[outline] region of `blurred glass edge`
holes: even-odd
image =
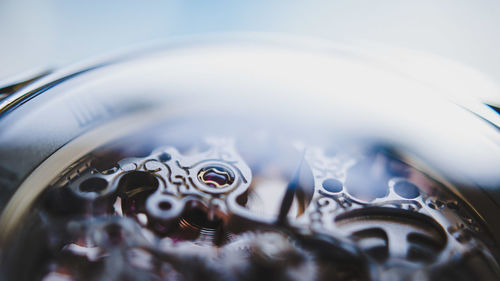
[[[402,114],[419,124],[417,131],[421,129],[442,134],[441,129],[451,134],[433,140],[422,137],[405,144],[412,147],[411,151],[423,157],[425,163],[457,182],[472,186],[478,185],[493,193],[499,193],[500,182],[498,173],[500,146],[498,131],[498,115],[476,97],[470,97],[466,91],[458,91],[464,88],[481,88],[487,93],[496,89],[494,84],[483,85],[480,75],[473,75],[469,72],[437,58],[419,56],[411,52],[378,46],[373,46],[369,49],[332,43],[328,41],[267,34],[224,34],[181,38],[168,43],[128,50],[118,55],[101,57],[56,71],[28,85],[1,102],[1,107],[9,107],[16,113],[16,106],[43,92],[46,87],[55,81],[63,81],[67,78],[85,76],[85,71],[95,69],[89,72],[94,77],[101,72],[114,74],[100,79],[116,79],[121,75],[137,74],[143,65],[155,66],[147,72],[154,73],[154,69],[168,70],[163,74],[171,81],[176,81],[174,77],[178,70],[171,67],[181,67],[180,75],[187,73],[189,66],[181,64],[199,59],[206,59],[207,66],[215,66],[213,58],[222,59],[241,71],[257,71],[261,77],[280,79],[276,82],[287,87],[286,76],[276,76],[268,70],[252,69],[253,58],[245,58],[249,54],[259,58],[257,65],[267,65],[283,69],[293,63],[296,70],[292,75],[305,75],[312,80],[300,86],[305,90],[318,90],[331,87],[354,92],[363,106],[356,110],[369,109],[370,105],[388,107],[382,102],[393,101],[387,98],[394,98],[400,106],[409,98],[409,108],[395,108],[396,116],[387,111],[381,118],[393,118]],[[342,71],[342,67],[327,64],[328,59],[344,58],[346,69],[352,69],[351,61],[371,69],[366,73],[393,77],[398,84],[379,87],[375,92],[351,89],[348,84],[331,84],[327,87],[322,87],[326,81],[325,70]],[[13,125],[6,114],[0,120],[0,130],[5,133],[0,136],[0,142],[7,144],[15,139],[18,146],[23,144],[52,146],[57,150],[75,130],[65,130],[65,126],[59,127],[57,131],[46,132],[44,127],[32,128],[21,133],[26,138],[15,138],[17,131],[26,129],[27,119]],[[64,104],[64,97],[93,88],[104,94],[107,88],[96,88],[95,84],[79,84],[78,79],[69,79],[69,84],[54,88],[62,94],[49,101]],[[377,128],[378,132],[372,137],[379,137],[397,128],[404,130],[397,131],[406,142],[411,137],[412,129],[404,128],[411,125],[401,124],[395,127]],[[463,86],[454,88],[455,84],[447,79],[439,80],[433,73],[463,73]],[[33,108],[30,114],[44,116],[58,123],[56,114],[51,117],[47,107]],[[351,98],[338,91],[333,97],[315,94],[322,99],[330,100]],[[346,126],[352,130],[363,128],[355,124],[362,122],[363,118],[346,121]],[[309,97],[292,95],[290,103],[300,104]],[[386,87],[395,89],[402,88],[410,91],[383,93],[379,91]],[[362,84],[367,80],[373,81],[374,77],[363,77],[361,72],[359,77],[351,77]],[[163,61],[163,57],[179,59],[177,64],[170,66]],[[126,101],[128,97],[134,98],[138,92],[130,91],[121,97]],[[9,157],[9,145],[2,148],[2,158]],[[368,128],[362,135],[371,136],[375,131]],[[456,106],[439,107],[444,100]],[[306,71],[311,66],[324,67],[314,69],[312,74]],[[467,115],[472,113],[482,117],[482,121]],[[222,70],[217,77],[221,82],[225,74]],[[195,59],[185,55],[199,54]],[[36,153],[25,148],[23,153]],[[153,103],[156,96],[152,95],[149,102]],[[168,80],[156,86],[168,85]],[[22,154],[21,158],[18,165],[23,166]],[[464,109],[470,113],[457,113]],[[454,115],[461,118],[453,120]],[[246,69],[245,62],[251,67]],[[422,94],[423,98],[414,94]]]

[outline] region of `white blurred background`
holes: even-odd
[[[455,61],[478,71],[493,81],[500,83],[500,0],[426,0],[412,1],[390,0],[370,1],[350,0],[336,1],[264,0],[243,1],[175,0],[152,0],[148,1],[128,0],[0,0],[0,80],[13,75],[34,69],[63,66],[80,60],[144,43],[166,40],[175,36],[219,32],[261,31],[322,38],[337,42],[362,44],[368,42],[425,52]]]

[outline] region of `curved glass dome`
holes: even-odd
[[[498,257],[500,230],[496,220],[500,198],[500,140],[498,116],[488,107],[475,101],[459,102],[442,93],[440,88],[409,77],[375,59],[377,55],[342,46],[242,39],[213,41],[196,40],[136,54],[108,62],[62,70],[35,81],[0,101],[0,207],[1,277],[6,280],[420,280],[491,280],[499,277]]]

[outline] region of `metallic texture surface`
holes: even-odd
[[[290,42],[258,42],[248,39],[213,42],[197,41],[173,45],[167,49],[59,71],[24,86],[1,100],[0,136],[1,280],[409,280],[491,280],[499,277],[500,226],[495,223],[500,199],[498,116],[492,109],[476,101],[451,99],[439,90],[387,68],[372,55],[341,46],[305,43],[289,47]]]

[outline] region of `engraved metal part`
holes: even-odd
[[[313,48],[307,44],[296,49],[273,44],[260,46],[245,42],[195,44],[143,56],[82,68],[62,70],[29,84],[14,84],[0,91],[0,251],[0,280],[82,281],[145,280],[343,280],[348,281],[441,280],[498,280],[500,275],[500,225],[495,224],[499,207],[498,142],[497,120],[478,104],[455,104],[438,98],[440,90],[382,67],[373,60],[361,63],[367,55],[338,46]]]
[[[207,140],[205,150],[195,149],[183,154],[170,145],[155,149],[145,157],[127,157],[104,169],[95,166],[97,156],[89,155],[67,169],[45,192],[39,208],[42,224],[51,225],[42,236],[50,240],[47,251],[52,253],[41,280],[121,280],[125,278],[133,280],[257,280],[269,274],[287,280],[390,280],[402,278],[413,280],[439,280],[450,271],[449,267],[468,258],[481,260],[477,268],[462,268],[464,279],[473,271],[497,273],[498,265],[486,245],[490,240],[481,223],[447,188],[384,150],[377,149],[367,152],[345,152],[327,155],[319,147],[301,147],[303,157],[288,186],[275,220],[262,219],[252,212],[252,192],[261,187],[252,186],[253,179],[262,176],[254,173],[240,155],[233,139],[212,138]],[[360,184],[372,189],[362,194]],[[312,188],[312,194],[306,196],[307,188]],[[291,216],[292,202],[296,210]]]

